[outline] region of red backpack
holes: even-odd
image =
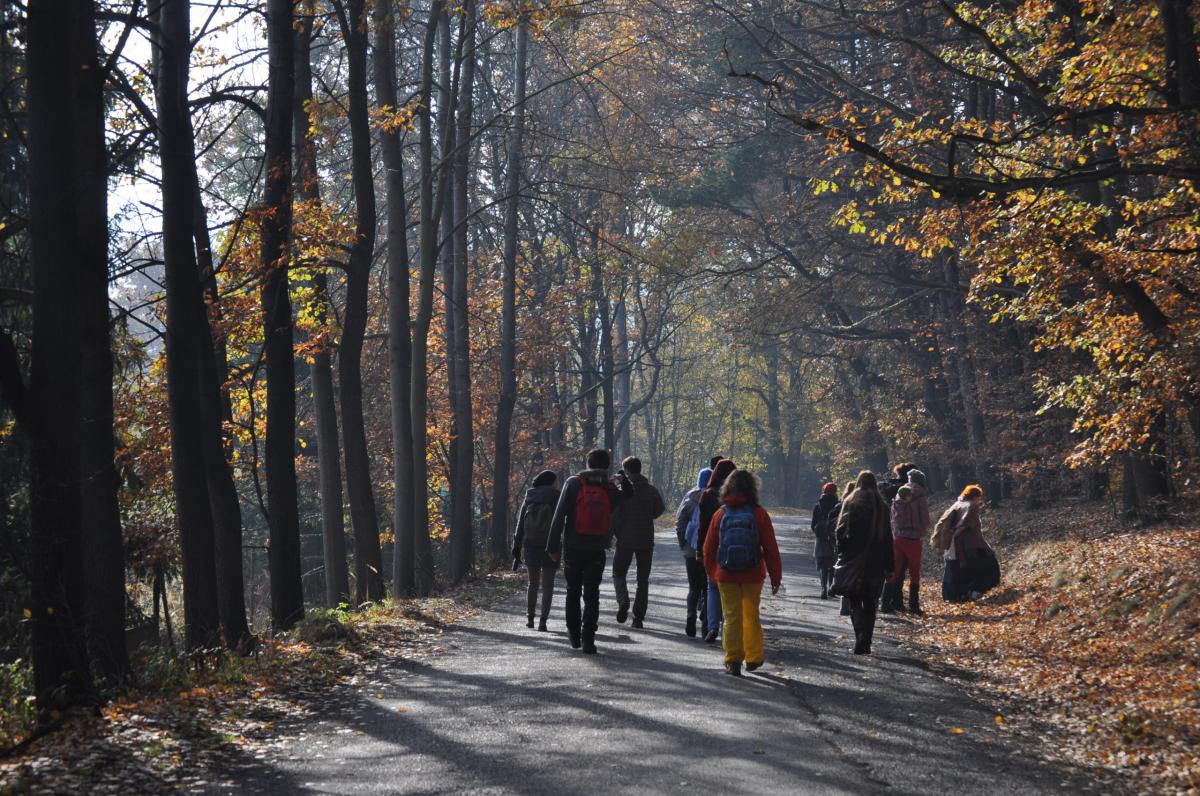
[[[600,537],[608,535],[612,505],[606,486],[581,479],[581,488],[576,499],[574,518],[576,535]]]

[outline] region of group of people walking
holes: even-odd
[[[864,471],[840,493],[835,483],[825,483],[811,519],[822,599],[842,597],[842,614],[850,617],[855,633],[854,653],[867,655],[871,650],[877,611],[920,613],[920,575],[924,540],[933,526],[933,541],[946,561],[941,595],[950,602],[972,599],[999,583],[998,565],[981,532],[982,488],[970,485],[934,526],[930,521],[926,475],[911,464],[900,464],[881,483],[871,471]],[[599,448],[587,454],[587,468],[558,485],[554,471],[543,471],[534,479],[518,514],[513,543],[514,568],[523,561],[528,571],[527,627],[547,631],[556,571],[561,564],[566,582],[565,620],[571,646],[594,655],[600,608],[600,589],[609,549],[615,545],[613,576],[618,622],[644,627],[654,549],[654,521],[666,511],[661,492],[643,476],[639,458],[626,458],[612,478],[610,453]],[[676,534],[688,577],[684,634],[712,643],[722,639],[725,669],[734,676],[760,668],[764,659],[764,636],[759,612],[763,586],[769,578],[773,595],[781,588],[782,562],[770,515],[760,504],[758,478],[723,456],[713,456],[676,509]],[[636,566],[635,594],[629,597],[628,573]],[[909,582],[907,607],[902,593],[906,574]]]

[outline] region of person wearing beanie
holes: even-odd
[[[910,579],[908,610],[914,614],[922,614],[919,596],[923,540],[931,528],[925,474],[919,470],[912,468],[906,471],[907,482],[897,489],[897,494],[890,504],[894,562],[893,573],[885,584],[880,609],[884,613],[893,613],[903,609],[903,584],[906,570]]]
[[[833,576],[832,569],[836,555],[834,532],[837,520],[835,509],[840,503],[837,484],[830,482],[823,485],[820,498],[812,510],[810,526],[815,538],[813,558],[818,572],[821,588],[821,599],[829,599],[828,588],[832,584]]]
[[[519,512],[513,541],[512,554],[514,558],[514,569],[523,559],[528,571],[527,604],[527,627],[533,628],[540,589],[542,598],[538,631],[547,632],[547,621],[552,602],[557,564],[545,553],[545,547],[555,509],[559,499],[559,491],[556,487],[557,477],[553,471],[545,470],[536,477],[527,491]]]
[[[698,556],[697,549],[687,537],[688,527],[697,511],[700,496],[708,484],[712,471],[710,467],[704,467],[699,472],[696,485],[685,494],[676,512],[676,533],[681,552],[684,557],[688,583],[688,591],[686,609],[685,633],[690,637],[695,637],[697,632],[696,624],[697,614],[701,617],[702,634],[707,634],[707,618],[706,614],[707,594],[707,582],[703,563]]]

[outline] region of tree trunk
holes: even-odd
[[[511,452],[511,427],[516,399],[516,295],[519,210],[527,80],[527,53],[528,29],[523,18],[515,27],[514,98],[513,118],[506,157],[500,373],[500,393],[497,413],[495,447],[495,475],[493,489],[493,515],[489,548],[495,560],[502,560],[507,552],[507,530],[509,523]]]
[[[322,544],[326,605],[331,608],[350,601],[346,549],[341,465],[332,361],[332,345],[326,338],[315,351],[310,371],[319,476],[322,523]],[[295,78],[296,92],[293,113],[293,132],[295,152],[295,195],[298,200],[313,202],[319,201],[320,193],[316,163],[316,145],[312,137],[309,105],[312,100],[311,44],[313,27],[312,9],[310,2],[296,29]],[[313,279],[314,301],[320,324],[326,324],[329,304],[327,277],[322,264],[309,264],[318,269]]]
[[[465,577],[471,569],[474,543],[472,502],[474,451],[474,434],[470,366],[468,222],[470,159],[472,149],[471,130],[474,102],[475,45],[477,22],[476,0],[466,0],[460,33],[463,56],[456,107],[453,208],[454,237],[452,301],[453,348],[447,365],[453,370],[454,412],[457,432],[454,479],[451,488],[453,526],[450,532],[451,558],[451,579],[456,582]]]
[[[600,324],[600,360],[603,370],[601,385],[604,415],[604,448],[612,453],[615,443],[614,380],[613,329],[608,296],[604,289],[598,246],[598,235],[593,233],[592,289]]]
[[[374,499],[362,402],[361,356],[367,320],[369,277],[376,237],[376,213],[367,86],[367,43],[366,8],[364,0],[349,0],[341,16],[348,57],[348,89],[352,176],[356,211],[356,234],[347,271],[347,294],[338,364],[346,464],[346,477],[355,542],[356,600],[359,604],[385,599],[377,514]]]
[[[413,488],[413,445],[411,411],[412,354],[409,309],[409,256],[407,238],[407,203],[404,184],[403,159],[400,135],[397,130],[384,129],[380,134],[386,194],[389,352],[394,488],[393,522],[394,528],[393,597],[412,596],[414,585]],[[390,0],[379,0],[376,4],[375,82],[377,103],[381,112],[386,109],[397,110],[394,10]]]
[[[100,92],[93,11],[90,1],[33,0],[28,4],[26,65],[28,82],[29,224],[34,291],[31,383],[27,402],[31,451],[31,614],[35,697],[39,716],[44,721],[53,709],[82,702],[92,693],[85,639],[85,592],[81,526],[81,444],[82,290],[74,290],[82,265],[108,261],[105,249],[88,251],[100,241],[85,227],[94,211],[79,205],[94,198],[80,175],[104,170],[104,164],[87,162],[99,153],[76,137],[82,130],[93,130]]]
[[[436,277],[438,220],[441,209],[435,199],[433,156],[433,128],[430,109],[433,78],[433,56],[438,24],[444,8],[444,0],[432,0],[422,45],[419,125],[420,191],[420,275],[417,314],[413,325],[411,399],[413,450],[413,476],[415,591],[418,596],[429,595],[433,585],[432,549],[429,535],[427,442],[428,337],[433,307],[434,282]],[[438,193],[445,195],[446,172],[445,168],[438,173]]]
[[[263,316],[267,391],[265,457],[270,534],[268,556],[270,575],[272,624],[277,631],[289,628],[304,616],[297,487],[295,467],[296,433],[295,372],[292,313],[289,292],[288,256],[291,225],[291,142],[294,77],[293,9],[291,0],[268,0],[267,23],[269,54],[267,123],[265,157],[264,215],[261,233],[261,267],[265,275],[261,296]]]
[[[613,348],[614,370],[616,375],[614,416],[620,419],[629,410],[632,400],[632,370],[630,366],[629,354],[627,305],[624,296],[620,296],[616,304],[613,315]],[[615,442],[615,455],[619,458],[632,455],[630,440],[629,422],[618,424]]]
[[[216,557],[214,529],[205,462],[205,427],[195,419],[203,416],[200,381],[204,342],[197,333],[201,325],[200,283],[193,246],[194,198],[194,153],[186,91],[189,57],[189,3],[185,0],[170,0],[159,7],[155,56],[157,115],[162,178],[163,254],[166,285],[166,343],[168,390],[172,444],[172,472],[183,569],[185,636],[188,649],[213,647],[218,642],[219,602],[216,586]]]

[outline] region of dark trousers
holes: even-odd
[[[564,550],[564,574],[566,582],[566,600],[565,617],[568,630],[571,635],[587,639],[593,638],[598,625],[600,585],[607,562],[607,553],[603,550],[569,550]],[[581,617],[581,597],[583,605]]]
[[[547,556],[540,546],[526,546],[524,550],[525,561],[528,572],[527,615],[531,620],[535,615],[535,611],[538,605],[539,587],[541,592],[541,608],[540,617],[543,622],[548,618],[552,602],[557,564]]]
[[[635,619],[644,619],[647,607],[649,578],[652,564],[653,549],[643,550],[636,550],[625,549],[618,546],[613,561],[613,583],[618,605],[627,605],[629,601],[627,575],[631,564],[636,556],[637,571],[636,578],[636,593],[632,608],[632,614]]]
[[[692,558],[685,558],[685,564],[688,581],[687,610],[687,618],[694,618],[699,613],[702,625],[706,631],[708,624],[706,613],[707,601],[707,579],[703,563],[697,556]]]
[[[864,648],[869,650],[871,646],[876,619],[878,601],[883,587],[883,578],[868,578],[864,583],[862,592],[859,596],[848,598],[851,620],[856,636],[856,648]]]
[[[833,557],[820,557],[815,560],[819,576],[820,584],[823,592],[826,592],[833,583],[833,567],[835,560]]]

